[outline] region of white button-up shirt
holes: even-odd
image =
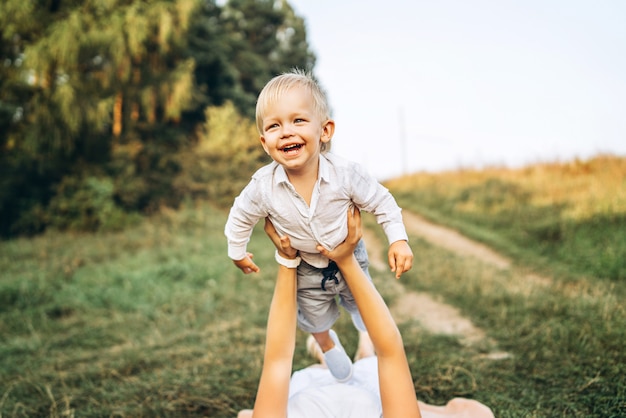
[[[245,258],[247,245],[255,225],[262,219],[268,216],[279,234],[289,236],[292,247],[298,249],[303,260],[314,267],[323,268],[328,265],[328,259],[320,254],[316,249],[317,243],[331,250],[344,241],[347,235],[347,209],[353,205],[366,212],[373,214],[383,229],[390,244],[399,240],[408,240],[400,209],[390,192],[384,187],[361,166],[330,153],[320,154],[319,173],[309,206],[290,183],[283,167],[275,162],[261,168],[253,175],[251,180],[234,202],[225,227],[225,233],[228,243],[228,256],[235,261]]]

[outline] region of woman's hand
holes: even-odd
[[[344,242],[339,245],[334,249],[330,251],[318,244],[316,248],[321,254],[338,263],[353,256],[355,248],[362,237],[361,217],[360,210],[356,207],[348,209],[348,234]]]
[[[299,250],[292,248],[290,244],[290,240],[288,236],[280,236],[271,222],[269,218],[265,218],[264,230],[275,246],[281,256],[285,258],[291,259],[295,259]]]

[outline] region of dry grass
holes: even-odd
[[[614,156],[598,156],[587,161],[578,160],[562,163],[544,163],[517,169],[493,168],[482,170],[459,170],[434,174],[419,173],[390,181],[386,184],[406,209],[412,209],[436,222],[453,226],[464,234],[478,240],[523,263],[550,270],[552,274],[571,276],[589,275],[616,280],[626,279],[626,158]]]
[[[567,219],[580,220],[588,219],[596,215],[626,214],[626,159],[614,156],[598,156],[587,161],[577,160],[566,162],[537,164],[518,169],[499,168],[495,167],[482,170],[458,170],[433,174],[427,173],[418,173],[389,181],[385,184],[395,191],[403,192],[418,189],[438,188],[440,194],[453,195],[469,187],[479,185],[493,179],[516,185],[530,194],[530,204],[537,206],[563,206],[567,207],[563,214]],[[493,207],[494,212],[506,206],[518,203],[514,198]],[[470,202],[461,208],[469,212],[484,209]]]

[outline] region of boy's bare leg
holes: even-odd
[[[310,335],[307,339],[307,351],[309,355],[313,358],[319,362],[308,367],[327,367],[323,353],[319,345],[313,336],[314,335]]]
[[[352,361],[350,360],[342,346],[336,333],[332,330],[328,330],[317,333],[312,333],[313,336],[318,345],[324,360],[322,364],[328,368],[335,379],[341,383],[348,381],[352,377],[353,369]]]
[[[330,336],[329,330],[328,330],[317,333],[311,333],[317,342],[323,353],[324,353],[335,347],[335,343]]]
[[[358,347],[354,359],[355,362],[361,359],[368,357],[375,356],[375,351],[373,343],[370,338],[368,333],[360,330],[359,334]],[[307,340],[307,351],[314,359],[318,360],[321,365],[325,365],[325,361],[322,350],[312,334]]]

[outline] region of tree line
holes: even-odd
[[[258,143],[253,118],[257,93],[272,76],[296,67],[312,71],[316,60],[307,43],[305,23],[285,0],[139,0],[3,0],[0,9],[0,237],[39,233],[49,228],[91,230],[123,227],[141,215],[153,212],[164,206],[176,207],[186,199],[206,198],[223,205],[246,182],[252,170],[268,160]]]

